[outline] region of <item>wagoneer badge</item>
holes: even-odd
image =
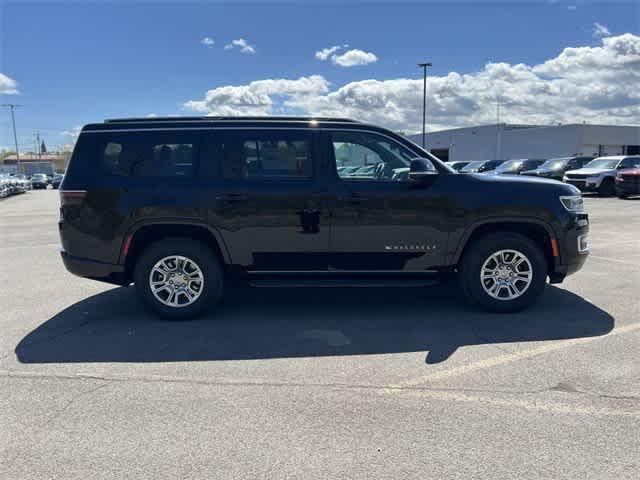
[[[412,244],[408,245],[385,245],[385,250],[388,251],[430,251],[436,249],[436,245],[417,244]]]

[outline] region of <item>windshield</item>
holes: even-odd
[[[569,159],[567,158],[562,158],[560,159],[556,158],[554,159],[550,159],[544,162],[539,168],[542,169],[547,169],[554,170],[562,168],[565,166]]]
[[[500,172],[517,171],[523,163],[523,160],[509,160],[498,167],[496,168],[496,172]]]
[[[616,168],[620,160],[616,159],[607,159],[601,158],[599,159],[595,159],[588,163],[582,168],[589,168],[608,169],[612,169]]]
[[[473,161],[468,164],[459,171],[466,172],[478,169],[484,164],[484,161]]]

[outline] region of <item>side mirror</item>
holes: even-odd
[[[433,178],[433,176],[438,175],[438,172],[433,164],[429,159],[423,158],[418,157],[411,160],[409,172],[409,178],[412,180],[425,180],[429,178]]]

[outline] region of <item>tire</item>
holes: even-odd
[[[511,232],[497,232],[480,238],[468,246],[459,265],[459,278],[463,293],[469,302],[491,312],[504,313],[515,312],[525,309],[534,303],[544,291],[548,270],[547,262],[544,254],[536,242],[520,234]],[[493,255],[505,250],[506,268],[500,269],[496,261],[491,259]],[[495,266],[500,277],[481,279],[481,272],[486,273]],[[509,272],[510,260],[515,260],[520,264],[517,268],[517,272]],[[514,282],[515,287],[504,286],[498,286],[498,282],[507,281]],[[493,296],[488,292],[495,288],[497,289]],[[527,262],[519,262],[523,256]],[[519,275],[523,280],[516,280]],[[501,298],[495,298],[496,293]]]
[[[611,196],[615,194],[615,187],[614,180],[611,178],[605,178],[602,182],[598,190],[599,195]]]
[[[135,265],[134,274],[134,281],[137,292],[144,304],[153,312],[166,319],[179,320],[194,318],[218,303],[222,297],[223,287],[223,273],[221,265],[216,256],[208,246],[201,242],[180,237],[165,239],[152,244],[143,251]],[[152,291],[151,280],[155,280],[160,290]],[[161,274],[161,269],[175,276]],[[179,274],[180,267],[184,268],[185,274]],[[187,280],[187,274],[191,276],[191,280]]]

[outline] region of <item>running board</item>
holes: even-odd
[[[399,278],[374,278],[370,279],[360,278],[271,278],[267,279],[261,278],[253,278],[249,280],[250,286],[261,288],[322,288],[345,287],[418,287],[432,286],[440,283],[432,278],[414,278],[405,279]]]

